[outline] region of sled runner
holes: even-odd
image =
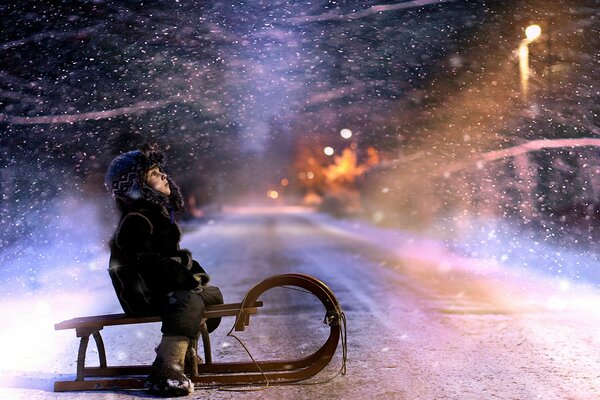
[[[204,363],[198,363],[194,348],[190,349],[186,358],[186,371],[196,386],[239,385],[297,382],[314,376],[328,364],[336,351],[339,339],[342,334],[343,316],[340,306],[330,289],[322,282],[308,275],[296,274],[283,274],[269,277],[249,290],[241,303],[207,306],[201,331],[204,353]],[[263,302],[258,300],[260,295],[273,287],[298,287],[316,296],[324,306],[326,312],[324,321],[330,328],[329,336],[323,345],[311,355],[303,358],[291,360],[272,360],[268,361],[213,363],[209,335],[204,320],[211,318],[235,316],[235,331],[243,331],[250,322],[250,316],[257,313]],[[160,317],[130,317],[124,314],[105,315],[75,318],[55,324],[55,330],[75,329],[76,336],[81,338],[77,360],[77,373],[75,381],[56,381],[54,387],[55,392],[89,390],[140,389],[145,387],[145,379],[151,370],[151,365],[115,366],[107,366],[105,345],[99,332],[106,326],[159,322]],[[98,352],[100,365],[96,367],[87,367],[85,361],[90,335],[94,339]]]

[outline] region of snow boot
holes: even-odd
[[[186,376],[191,377],[198,377],[198,365],[202,364],[203,362],[202,358],[197,354],[198,338],[194,339],[190,339],[190,344],[189,344],[185,358],[185,363],[184,372]]]
[[[194,390],[194,386],[190,379],[184,373],[184,363],[189,343],[189,338],[182,336],[163,336],[161,342],[156,350],[157,356],[152,366],[152,370],[147,380],[146,385],[151,393],[165,397],[183,396],[191,394]]]

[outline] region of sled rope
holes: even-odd
[[[332,381],[340,375],[345,376],[347,369],[347,332],[346,328],[347,324],[346,317],[339,303],[335,302],[330,298],[335,306],[336,314],[340,317],[338,322],[341,326],[340,338],[342,349],[342,364],[338,372],[329,378],[322,381],[308,382],[292,382],[281,385],[303,386],[324,384]],[[287,286],[280,286],[289,290],[294,290],[310,294],[313,294],[306,290]],[[327,325],[330,322],[326,320]]]
[[[268,378],[252,355],[250,351],[240,338],[233,334],[234,326],[227,335],[227,336],[231,337],[237,340],[237,341],[243,348],[257,368],[265,380],[266,384],[264,386],[258,387],[233,388],[225,387],[221,387],[217,390],[224,391],[241,392],[258,391],[267,389],[271,385]]]
[[[243,348],[259,371],[265,380],[265,385],[260,387],[230,388],[232,387],[219,387],[218,390],[220,391],[243,392],[259,391],[267,389],[271,385],[268,378],[243,341],[233,333],[235,326],[235,320],[234,323],[230,330],[226,336],[234,338]],[[242,311],[241,308],[236,318],[236,322],[241,317]],[[241,304],[245,304],[248,294],[248,293],[246,293]]]
[[[340,336],[342,349],[342,365],[336,374],[329,378],[322,381],[310,382],[301,382],[279,383],[277,385],[287,386],[318,385],[330,382],[340,375],[345,375],[347,371],[347,324],[346,317],[338,302],[329,296],[329,299],[334,305],[336,313],[339,318],[338,322],[341,326]],[[257,387],[234,388],[228,387],[219,387],[218,391],[244,392],[259,391],[267,389],[271,386],[270,381],[243,341],[233,333],[235,326],[235,321],[234,324],[226,336],[234,338],[243,348],[264,378],[265,382],[265,386]],[[312,294],[310,291],[303,289],[287,286],[278,286],[285,289],[298,291],[308,294]],[[246,302],[247,294],[244,297],[242,304]],[[241,315],[242,311],[240,308],[238,319]],[[325,323],[330,324],[326,317]]]
[[[342,364],[339,371],[331,377],[323,381],[309,382],[295,382],[287,383],[287,385],[296,385],[300,386],[305,385],[315,385],[324,384],[330,382],[337,377],[341,375],[344,376],[347,370],[347,331],[346,329],[347,323],[345,314],[338,303],[334,301],[330,298],[335,305],[335,309],[337,314],[340,318],[341,330],[340,336],[342,349]],[[313,294],[311,292],[304,289],[287,286],[279,286],[285,289],[297,291],[309,294]]]

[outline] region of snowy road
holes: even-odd
[[[213,399],[489,399],[600,399],[600,297],[595,289],[542,278],[532,273],[513,271],[450,254],[438,243],[397,232],[336,221],[300,210],[237,209],[185,233],[184,243],[212,276],[212,283],[222,288],[226,302],[239,302],[247,289],[269,275],[292,272],[309,274],[327,283],[339,300],[348,320],[348,375],[329,380],[341,367],[341,348],[325,371],[312,380],[319,384],[276,386],[249,392],[197,389],[192,398]],[[51,325],[63,316],[120,311],[104,270],[97,268],[73,296],[49,292],[47,299],[24,299],[11,303],[3,301],[4,319],[12,318],[13,329],[3,328],[0,399],[83,399],[148,398],[144,392],[100,393],[52,393],[52,382],[58,378],[71,380],[77,344],[73,332],[54,332]],[[277,288],[264,296],[265,307],[240,336],[257,360],[306,354],[323,342],[327,331],[320,306],[304,293]],[[160,339],[158,324],[134,327],[105,328],[104,333],[111,363],[152,362],[154,347]],[[212,337],[215,360],[247,360],[247,356],[234,339],[226,336],[234,319],[226,319]],[[5,343],[31,338],[30,345],[21,344],[18,354]],[[38,334],[20,336],[26,325]],[[21,353],[22,360],[6,361],[9,350],[12,358]]]

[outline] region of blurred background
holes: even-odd
[[[35,271],[66,257],[86,263],[105,246],[118,218],[102,182],[107,165],[115,155],[156,141],[168,154],[167,170],[184,191],[188,221],[233,205],[305,205],[341,218],[359,218],[379,225],[432,235],[460,251],[488,254],[507,262],[516,254],[525,258],[529,248],[521,248],[521,238],[548,245],[560,254],[566,245],[580,257],[572,277],[600,282],[595,251],[600,223],[599,28],[599,0],[446,1],[440,0],[388,1],[251,1],[243,2],[160,1],[130,2],[84,0],[52,2],[0,2],[3,27],[0,38],[0,262],[3,281]],[[37,275],[29,273],[22,285],[35,290]],[[555,257],[545,266],[560,273],[562,262]],[[551,257],[543,249],[535,257]]]

